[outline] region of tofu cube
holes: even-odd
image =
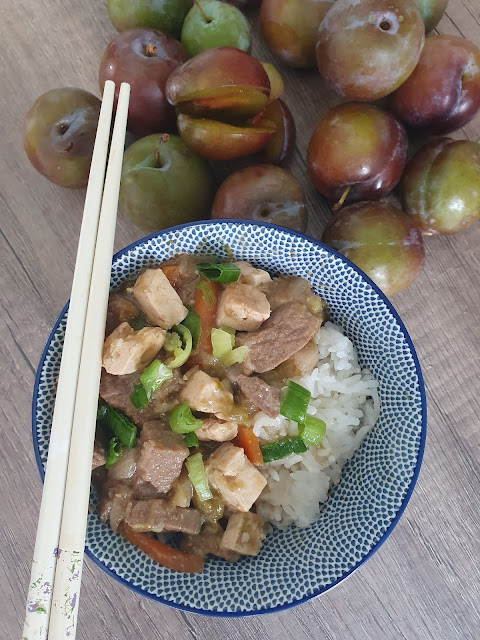
[[[266,537],[263,528],[261,520],[257,514],[250,512],[244,513],[235,513],[230,516],[226,529],[222,538],[221,545],[222,548],[244,555],[255,556],[259,553],[263,539]]]
[[[268,272],[254,267],[249,263],[245,261],[237,261],[233,263],[240,269],[240,273],[239,282],[252,285],[254,286],[258,286],[267,282],[271,281],[271,277]]]
[[[160,327],[164,329],[169,329],[178,324],[186,317],[188,310],[183,304],[179,296],[161,269],[148,269],[138,277],[133,289],[133,295],[144,311],[149,323]]]
[[[103,349],[102,364],[108,373],[115,375],[124,375],[144,370],[153,360],[165,342],[166,331],[158,327],[147,327],[135,332],[127,322],[122,322],[105,340]]]
[[[224,325],[234,329],[242,331],[253,331],[258,329],[264,321],[270,317],[270,305],[265,294],[257,288],[251,285],[237,282],[226,287],[220,295],[217,314],[217,323],[219,326]]]
[[[263,490],[266,485],[266,480],[263,476],[246,457],[242,448],[237,447],[230,443],[224,443],[209,457],[205,465],[206,472],[210,485],[221,494],[227,507],[235,511],[248,512]]]
[[[218,413],[223,414],[229,411],[233,406],[233,395],[223,387],[219,380],[210,376],[201,370],[197,370],[193,375],[186,383],[181,393],[181,400],[188,403],[190,407],[194,410],[206,413]]]
[[[203,424],[201,428],[196,430],[195,433],[200,441],[210,441],[223,442],[231,440],[237,436],[238,430],[238,423],[235,421],[225,421],[215,418],[210,418],[203,421]]]

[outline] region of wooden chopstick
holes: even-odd
[[[28,593],[23,638],[30,640],[45,640],[47,636],[52,590],[63,505],[65,484],[77,385],[89,292],[103,189],[113,107],[115,84],[109,80],[105,85],[86,195],[71,294],[54,410],[47,463]]]
[[[56,489],[43,493],[41,515],[44,502],[46,511],[53,511],[58,520],[55,537],[49,529],[53,524],[45,517],[40,521],[42,545],[36,544],[32,573],[23,638],[27,640],[75,638],[88,508],[91,468],[101,365],[101,356],[108,298],[119,188],[127,118],[130,86],[126,84],[121,85],[106,177],[104,187],[106,148],[103,157],[103,164],[95,164],[93,156],[89,182],[100,182],[100,195],[103,187],[101,210],[98,197],[96,217],[100,208],[100,218],[95,229],[94,250],[88,254],[90,261],[86,261],[80,241],[75,272],[84,270],[90,273],[88,290],[83,290],[76,305],[84,318],[83,331],[71,332],[72,351],[79,351],[78,360],[73,363],[67,359],[65,351],[66,339],[62,358],[63,372],[68,385],[73,386],[73,400],[63,415],[69,419],[68,434],[54,441],[53,460],[58,461],[50,475],[49,489],[56,479]],[[102,106],[105,112],[109,109],[109,118],[100,119],[95,147],[100,136],[108,148],[114,84],[107,81]],[[68,320],[73,316],[74,287]],[[56,405],[61,400],[59,379]],[[52,453],[52,439],[50,443],[47,471]],[[42,571],[46,568],[50,572],[47,579]],[[41,624],[36,617],[40,612],[42,619]],[[95,209],[93,198],[88,205]],[[76,374],[70,372],[77,364]],[[89,207],[88,215],[93,215]]]

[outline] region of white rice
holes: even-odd
[[[267,480],[267,485],[256,504],[258,516],[279,528],[284,528],[293,523],[300,527],[306,527],[318,519],[321,503],[326,502],[331,485],[339,482],[342,468],[358,447],[378,419],[380,407],[377,382],[367,370],[361,370],[358,360],[357,350],[338,325],[328,322],[320,329],[316,339],[319,355],[318,365],[310,375],[293,379],[312,393],[307,413],[326,422],[326,435],[321,445],[309,448],[305,453],[291,455],[281,460],[271,462],[259,468]],[[255,414],[253,429],[262,444],[298,434],[298,424],[281,416],[271,419],[262,412]]]

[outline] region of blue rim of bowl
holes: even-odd
[[[191,607],[179,604],[148,592],[131,584],[106,566],[87,548],[84,553],[110,577],[129,589],[154,601],[179,610],[211,617],[237,618],[279,612],[302,604],[326,592],[339,584],[350,576],[370,558],[383,544],[390,535],[400,519],[411,497],[418,478],[423,458],[426,439],[427,423],[427,411],[424,381],[419,361],[413,343],[407,330],[398,313],[388,298],[380,289],[361,269],[340,253],[314,238],[306,234],[270,223],[248,220],[216,219],[198,221],[175,226],[150,234],[134,242],[117,252],[112,259],[112,263],[123,254],[152,239],[184,228],[204,225],[229,224],[249,226],[258,226],[272,228],[291,235],[300,237],[320,247],[343,261],[361,276],[374,290],[386,305],[398,323],[409,347],[415,366],[421,400],[422,420],[420,441],[417,460],[413,475],[402,503],[390,525],[383,535],[366,555],[351,569],[335,581],[307,596],[282,605],[253,611],[237,612],[219,612]],[[32,436],[35,456],[42,483],[44,479],[44,472],[36,435],[36,409],[41,370],[52,339],[69,306],[68,301],[62,309],[48,337],[40,358],[35,379],[32,403]]]

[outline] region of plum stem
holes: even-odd
[[[144,52],[147,57],[154,57],[157,51],[157,47],[155,45],[151,44],[147,44],[144,49]]]
[[[195,5],[198,9],[201,15],[206,23],[210,23],[211,21],[212,20],[208,19],[198,0],[194,0],[194,3]]]
[[[332,207],[332,211],[337,212],[341,208],[345,201],[351,189],[352,185],[348,185],[345,189],[337,203],[335,203]]]
[[[159,138],[158,142],[155,147],[154,155],[155,161],[155,168],[157,169],[162,167],[162,164],[159,151],[160,151],[160,145],[165,142],[167,142],[169,138],[169,134],[161,134]]]

